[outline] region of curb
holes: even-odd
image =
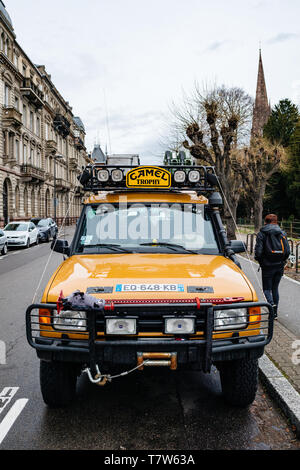
[[[299,439],[300,437],[300,395],[268,357],[265,355],[259,359],[259,372],[261,380],[266,387],[269,393],[273,398],[296,429],[296,434]]]

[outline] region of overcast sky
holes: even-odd
[[[86,128],[88,149],[92,150],[94,142],[98,137],[103,148],[107,145],[113,153],[139,153],[150,162],[161,153],[160,138],[168,107],[173,100],[181,99],[182,89],[189,91],[196,79],[199,83],[213,83],[242,87],[254,97],[256,86],[259,43],[261,43],[268,92],[272,105],[286,96],[300,105],[300,0],[166,0],[31,0],[3,0],[12,19],[18,41],[34,63],[45,64],[56,86],[73,108],[73,114],[81,116]]]

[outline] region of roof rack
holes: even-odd
[[[195,191],[202,193],[214,191],[216,186],[219,186],[214,167],[210,166],[197,166],[193,165],[189,166],[177,164],[178,165],[146,166],[106,165],[99,163],[98,164],[88,165],[78,177],[79,182],[81,183],[85,191],[96,193],[100,191],[115,191],[119,190],[150,191],[148,190],[163,191],[178,190]]]

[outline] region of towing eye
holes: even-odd
[[[93,378],[92,373],[90,368],[86,368],[83,372],[87,374],[91,383],[95,384],[99,386],[105,386],[108,382],[111,383],[114,379],[126,376],[143,367],[150,361],[146,360],[133,369],[114,376],[108,375],[110,374],[104,375],[102,375],[100,371],[99,367],[97,364],[95,365],[96,373],[95,378]]]

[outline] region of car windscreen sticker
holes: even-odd
[[[116,285],[116,292],[184,292],[184,285],[180,284],[120,284]]]

